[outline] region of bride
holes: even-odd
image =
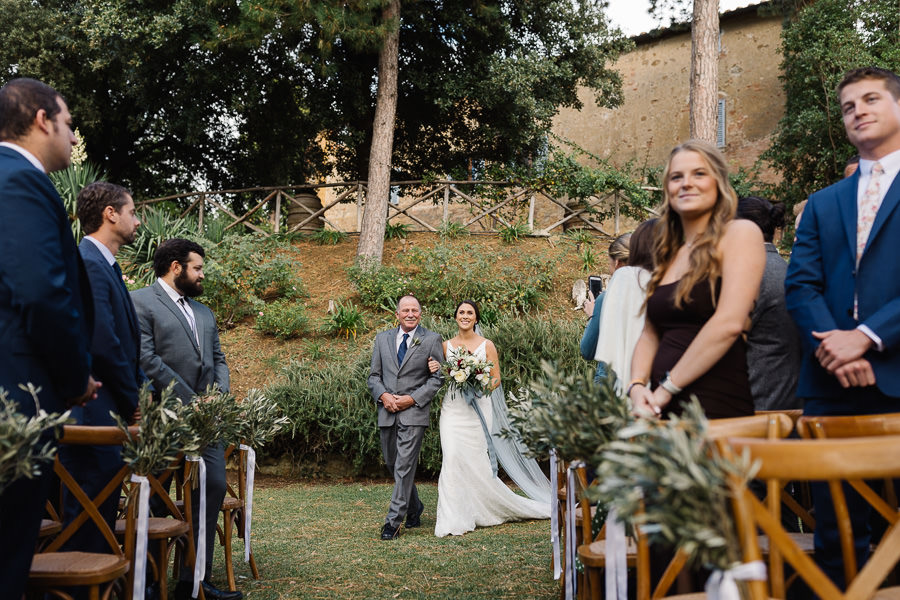
[[[445,357],[455,348],[464,347],[481,359],[492,362],[492,393],[479,398],[477,402],[484,424],[475,409],[467,403],[460,391],[451,386],[442,402],[439,429],[443,457],[438,486],[438,497],[435,535],[439,537],[464,534],[478,526],[491,526],[513,520],[550,518],[550,484],[534,460],[525,458],[522,446],[498,435],[501,430],[510,428],[500,379],[498,355],[494,344],[476,331],[479,318],[478,308],[473,301],[464,301],[456,308],[457,336],[443,343]],[[503,469],[530,498],[516,494],[496,476],[496,463],[492,462],[491,449],[495,452]],[[441,366],[432,359],[428,365],[433,373]]]

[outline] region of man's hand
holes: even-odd
[[[380,399],[383,405],[388,412],[393,413],[397,412],[399,410],[396,405],[396,396],[387,392],[386,392],[381,395]]]
[[[875,385],[876,379],[870,363],[865,359],[860,358],[845,364],[835,370],[834,374],[840,383],[844,388],[853,387],[861,387]]]
[[[833,330],[822,332],[813,331],[812,335],[821,342],[816,350],[815,355],[821,366],[826,369],[829,373],[836,374],[836,370],[845,365],[862,357],[873,345],[873,341],[860,330]]]
[[[395,396],[395,403],[397,407],[398,411],[404,410],[414,405],[414,399],[409,395],[403,395],[401,396]]]
[[[102,386],[102,382],[96,381],[93,377],[89,375],[86,390],[81,396],[69,400],[67,403],[68,407],[75,406],[83,406],[89,401],[97,398],[97,392]]]

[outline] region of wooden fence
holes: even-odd
[[[434,180],[392,182],[392,201],[388,206],[388,222],[407,222],[411,230],[436,232],[451,220],[451,213],[467,230],[492,233],[525,222],[532,235],[547,236],[555,229],[585,228],[607,236],[619,235],[628,199],[618,192],[576,203],[550,195],[544,190],[516,187],[507,182]],[[181,216],[195,215],[200,228],[211,215],[227,221],[226,231],[242,225],[263,235],[317,228],[324,224],[344,233],[359,233],[365,208],[366,182],[357,181],[300,186],[273,186],[213,191],[194,191],[137,202],[139,208],[165,202],[182,207]],[[355,204],[356,219],[348,225],[346,215],[341,226],[334,217],[329,218],[328,211],[342,204]],[[243,212],[232,210],[238,204],[250,207]],[[609,216],[604,222],[595,220],[597,214]],[[492,190],[490,197],[475,194],[485,190]],[[311,195],[322,198],[320,206],[317,201],[309,202]],[[465,207],[465,216],[460,218],[459,206]],[[290,224],[287,219],[289,213],[293,215]],[[241,204],[233,201],[242,197]],[[430,202],[431,210],[424,210]]]

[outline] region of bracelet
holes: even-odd
[[[674,396],[680,394],[683,390],[683,388],[679,387],[671,380],[670,376],[670,372],[666,371],[664,378],[660,381],[659,386]]]
[[[640,379],[636,379],[631,381],[626,390],[626,397],[630,397],[630,393],[633,388],[638,385],[642,386],[646,386],[646,382]]]

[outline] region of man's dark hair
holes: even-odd
[[[97,231],[103,223],[103,212],[107,206],[111,206],[118,213],[125,204],[130,193],[126,188],[115,184],[103,181],[98,181],[87,185],[80,191],[77,197],[77,215],[85,234],[89,235]]]
[[[841,93],[845,86],[867,79],[881,80],[895,101],[900,100],[900,78],[896,74],[889,70],[877,67],[870,66],[854,69],[846,73],[844,77],[836,89],[839,98]]]
[[[27,134],[33,123],[37,113],[40,109],[44,109],[49,119],[53,120],[61,110],[57,99],[64,100],[61,95],[49,86],[39,81],[28,78],[18,78],[10,81],[0,89],[0,141],[14,141],[22,138]]]
[[[739,199],[738,204],[736,218],[749,220],[755,223],[761,230],[765,241],[772,242],[774,238],[774,233],[776,228],[783,225],[785,212],[784,205],[780,203],[774,204],[763,198],[755,196],[747,196]]]
[[[186,239],[178,238],[172,238],[161,243],[154,254],[153,263],[155,273],[157,277],[162,277],[167,274],[173,261],[177,261],[183,268],[187,265],[189,254],[193,252],[197,254],[201,257],[205,257],[205,252],[201,246],[195,242]]]

